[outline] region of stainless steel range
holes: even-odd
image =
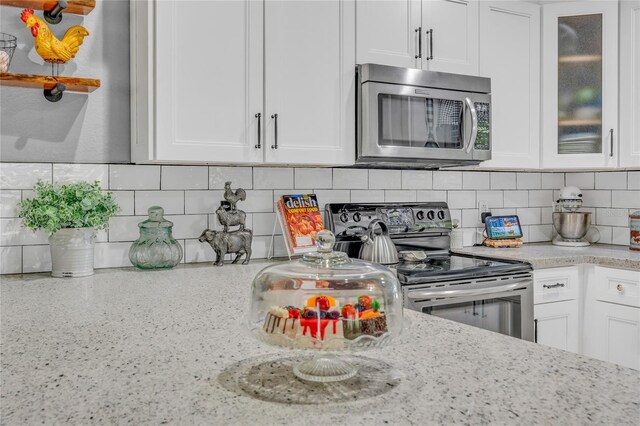
[[[527,263],[498,261],[456,255],[449,252],[449,236],[452,226],[451,216],[447,204],[442,202],[425,202],[423,203],[329,204],[325,205],[325,218],[327,226],[336,236],[336,249],[348,253],[350,257],[358,257],[363,244],[386,227],[401,261],[389,267],[394,268],[402,285],[405,308],[445,318],[534,342],[535,328],[533,312],[532,268]],[[379,218],[387,227],[375,226]]]

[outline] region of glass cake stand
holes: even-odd
[[[270,345],[292,349],[315,351],[314,356],[294,366],[293,372],[300,379],[316,382],[333,382],[349,379],[357,374],[357,368],[340,354],[347,352],[361,351],[381,347],[399,335],[403,326],[402,303],[400,286],[395,274],[384,266],[350,258],[345,253],[332,251],[336,239],[331,232],[324,230],[317,234],[317,252],[307,253],[300,259],[268,266],[257,274],[253,282],[249,318],[249,330],[259,340]]]

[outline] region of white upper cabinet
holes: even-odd
[[[356,40],[357,64],[373,63],[410,68],[420,68],[422,63],[419,57],[419,37],[423,34],[421,30],[421,0],[389,0],[385,1],[359,0],[356,4],[356,20],[357,36]]]
[[[480,76],[491,77],[492,115],[492,159],[482,163],[482,167],[529,168],[538,168],[540,157],[539,111],[540,103],[540,6],[532,3],[513,1],[481,1],[480,6]]]
[[[620,167],[640,167],[640,29],[640,0],[623,0],[620,4],[620,133],[619,138],[620,144]]]
[[[326,1],[167,1],[131,2],[132,44],[132,162],[194,162],[247,164],[274,163],[332,165],[353,165],[355,153],[355,4],[351,1],[334,0]],[[207,19],[207,25],[194,24],[194,13]],[[276,149],[275,128],[275,114],[278,114],[278,138]]]
[[[352,164],[355,160],[355,6],[353,1],[333,1],[265,1],[265,125],[266,135],[265,142],[266,162],[271,163]]]
[[[155,159],[183,161],[199,160],[221,162],[236,161],[259,162],[263,154],[255,148],[258,136],[256,114],[261,113],[263,101],[262,78],[262,3],[253,1],[187,2],[157,1],[156,5],[156,22],[154,34],[157,48],[155,58],[155,136]],[[207,16],[208,25],[193,25],[194,10],[200,16]]]
[[[610,1],[585,1],[548,4],[543,5],[543,72],[542,81],[544,106],[542,116],[543,168],[556,168],[616,167],[618,163],[618,48],[618,3]]]
[[[358,0],[356,5],[357,23],[357,63],[371,63],[463,74],[478,75],[478,0],[400,0],[394,1]]]
[[[424,0],[422,4],[422,19],[423,43],[422,68],[435,71],[474,75],[478,75],[478,59],[479,9],[477,0]]]

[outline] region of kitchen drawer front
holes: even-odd
[[[595,270],[595,285],[594,287],[596,299],[603,301],[635,307],[640,307],[640,271],[635,271],[616,269],[597,266]]]
[[[579,291],[578,290],[580,274],[578,266],[567,267],[537,270],[534,271],[534,304],[567,300],[573,300],[578,298]]]

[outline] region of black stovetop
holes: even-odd
[[[475,278],[531,271],[531,266],[525,263],[476,258],[452,254],[429,257],[423,261],[415,262],[402,261],[395,266],[401,284],[415,284],[441,281],[458,280],[468,278]]]

